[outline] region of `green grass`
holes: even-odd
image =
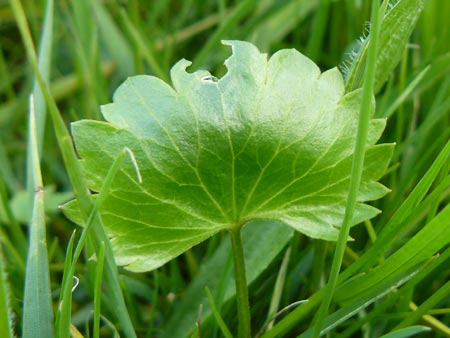
[[[393,159],[383,182],[393,191],[372,204],[384,212],[379,217],[351,229],[352,242],[325,243],[286,231],[269,235],[278,241],[277,246],[254,233],[243,233],[253,337],[310,337],[321,332],[331,337],[405,337],[414,334],[419,337],[450,337],[450,205],[450,24],[446,16],[450,11],[449,1],[428,0],[421,13],[415,10],[420,1],[402,0],[409,21],[392,16],[381,23],[376,55],[371,57],[370,44],[357,43],[359,36],[368,36],[367,25],[371,18],[370,1],[345,0],[225,1],[126,1],[40,1],[0,0],[0,336],[67,337],[77,329],[83,337],[113,337],[117,331],[123,337],[221,337],[223,332],[238,332],[230,242],[223,233],[196,247],[156,271],[137,275],[115,266],[112,250],[97,213],[101,198],[93,201],[86,187],[68,130],[70,122],[86,118],[101,119],[99,105],[110,102],[113,91],[129,76],[146,73],[168,80],[170,67],[182,57],[193,61],[192,69],[204,68],[219,77],[226,71],[221,63],[228,53],[219,40],[238,39],[254,42],[264,52],[272,53],[282,48],[295,48],[311,58],[325,70],[339,65],[347,74],[347,90],[367,86],[373,81],[376,94],[375,116],[389,118],[381,141],[397,143]],[[81,217],[90,225],[84,229],[68,221],[56,207],[76,195],[81,202]],[[322,303],[323,325],[310,324]],[[30,115],[29,96],[32,92],[35,98],[34,113]],[[374,75],[367,74],[366,65],[372,65],[377,61]],[[335,280],[335,288],[322,288],[330,278]],[[336,246],[341,264],[332,262]],[[74,276],[81,282],[73,291]],[[120,161],[110,170],[111,180]],[[41,177],[46,191],[39,189]],[[329,277],[332,270],[340,275]],[[417,324],[430,328],[426,332]]]

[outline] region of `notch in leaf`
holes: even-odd
[[[224,41],[234,52],[226,61],[227,74],[218,80],[206,71],[187,72],[190,61],[181,60],[171,70],[172,87],[154,76],[133,76],[117,89],[112,103],[101,107],[106,122],[85,120],[72,123],[72,132],[89,187],[95,192],[99,190],[108,169],[124,146],[132,150],[140,167],[143,183],[138,183],[132,161],[124,164],[100,209],[100,213],[111,239],[118,263],[133,271],[146,271],[155,269],[221,230],[233,230],[254,219],[271,219],[280,221],[313,238],[336,240],[344,214],[357,127],[361,94],[358,90],[345,94],[343,78],[336,68],[322,73],[312,61],[294,49],[278,51],[269,59],[250,43],[238,41]],[[393,144],[375,145],[385,126],[385,120],[373,119],[370,124],[364,171],[353,223],[358,223],[375,216],[380,211],[364,203],[384,196],[389,190],[377,181],[384,173],[391,157]],[[66,215],[80,223],[75,200],[64,207]]]

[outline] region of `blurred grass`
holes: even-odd
[[[323,70],[348,63],[361,35],[367,36],[366,25],[370,15],[370,1],[350,0],[329,1],[323,0],[202,1],[198,0],[176,1],[63,0],[55,2],[52,41],[45,49],[40,42],[45,23],[44,19],[47,0],[22,0],[35,45],[50,53],[40,59],[48,64],[50,88],[66,125],[75,120],[85,118],[100,118],[99,105],[110,101],[113,91],[128,76],[144,73],[169,79],[170,66],[183,57],[194,61],[192,68],[206,68],[219,77],[224,73],[223,60],[230,51],[219,44],[221,39],[240,39],[252,41],[263,51],[271,53],[281,48],[295,48],[313,58]],[[405,49],[399,49],[400,65],[388,74],[387,84],[378,92],[376,116],[389,116],[383,141],[397,143],[391,170],[384,180],[393,193],[373,204],[384,212],[372,222],[374,234],[384,242],[373,244],[365,228],[361,226],[353,228],[352,235],[357,241],[348,244],[356,255],[362,257],[375,248],[383,248],[367,267],[350,268],[347,277],[379,263],[405,244],[427,224],[434,224],[449,202],[449,180],[450,162],[448,152],[440,157],[433,178],[419,185],[421,192],[412,193],[450,139],[450,23],[447,18],[450,8],[450,1],[428,0]],[[14,314],[14,332],[22,335],[27,224],[19,222],[30,207],[22,203],[20,197],[27,185],[27,121],[28,97],[34,86],[34,76],[9,2],[0,0],[0,243],[4,259],[0,285],[10,284],[8,309],[0,308]],[[444,256],[433,269],[426,267],[396,292],[391,292],[336,329],[336,335],[378,337],[397,327],[414,324],[419,317],[439,310],[432,318],[443,325],[435,325],[421,317],[432,329],[432,333],[421,333],[420,337],[450,336],[450,299],[447,282],[450,277],[448,243],[437,250]],[[154,273],[135,275],[122,270],[119,279],[134,327],[139,337],[164,336],[163,325],[178,315],[177,310],[201,268],[214,254],[223,239],[217,237]],[[328,274],[334,246],[328,244],[317,258],[316,243],[301,236],[294,236],[282,294],[279,298],[279,308],[309,297],[318,289],[320,277]],[[72,186],[49,119],[42,118],[38,140],[44,186],[56,186],[56,191],[46,194],[45,198],[65,199]],[[67,252],[74,226],[54,208],[46,211],[47,239],[52,245],[49,267],[53,305],[57,306]],[[96,272],[83,260],[74,263],[75,273],[82,283],[72,294],[72,322],[85,337],[93,321],[95,280]],[[268,314],[272,295],[283,255],[279,256],[251,285],[252,315],[254,319],[254,332],[258,332]],[[115,329],[123,330],[111,307],[101,306],[100,337],[109,337]],[[229,327],[236,325],[233,301],[222,303],[221,291],[211,289],[216,306]],[[199,326],[203,336],[217,336],[218,325],[206,318]],[[295,336],[309,327],[309,319],[297,317],[288,336]],[[323,270],[315,272],[313,262],[322,261]],[[347,267],[354,259],[348,253],[343,259]],[[413,314],[409,303],[417,304],[419,313]],[[184,336],[196,325],[193,321]],[[393,237],[389,229],[398,227]],[[416,200],[406,200],[412,194]],[[276,319],[286,318],[285,313]]]

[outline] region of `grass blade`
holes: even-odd
[[[156,57],[153,49],[150,42],[146,42],[144,36],[134,24],[128,16],[125,11],[121,11],[120,13],[126,29],[129,33],[133,40],[138,50],[142,55],[150,67],[150,68],[156,76],[167,82],[171,81],[170,80],[168,75],[168,71],[164,71],[160,65]]]
[[[408,85],[396,98],[394,102],[392,102],[388,108],[383,112],[382,116],[386,118],[389,118],[404,102],[410,95],[414,90],[418,84],[422,81],[424,77],[429,70],[431,68],[427,67],[419,73]]]
[[[423,303],[417,308],[415,308],[413,312],[395,327],[398,329],[403,328],[415,323],[421,319],[421,317],[427,314],[427,312],[440,302],[441,302],[445,299],[447,299],[450,294],[450,281],[447,282],[435,292]]]
[[[61,290],[57,314],[56,313],[56,318],[55,331],[58,338],[69,338],[70,336],[71,315],[72,303],[72,287],[74,275],[74,271],[71,270],[72,262],[72,258],[73,246],[76,232],[74,231],[67,246],[66,255],[64,266],[63,278],[61,284]]]
[[[43,29],[39,47],[38,58],[38,65],[44,81],[48,84],[50,76],[50,68],[52,56],[53,28],[53,16],[54,0],[46,0],[46,11],[44,19]],[[40,89],[38,81],[35,79],[33,86],[34,107],[35,111],[36,127],[38,150],[40,157],[42,153],[45,132],[46,110],[46,103],[41,89]]]
[[[213,54],[212,51],[213,49],[218,47],[220,41],[228,31],[232,29],[236,24],[240,20],[249,12],[254,8],[257,1],[255,0],[245,0],[245,1],[237,3],[236,7],[233,10],[223,21],[198,53],[192,63],[192,67],[195,69],[204,64],[207,58],[207,56]]]
[[[123,78],[135,73],[134,58],[132,54],[132,49],[128,42],[109,14],[105,9],[102,2],[96,1],[90,1],[91,10],[95,15],[100,32],[100,35],[103,39],[103,41],[106,45],[109,52],[118,66],[120,74]]]
[[[233,337],[231,333],[220,314],[215,305],[213,297],[208,287],[205,287],[205,290],[211,310],[218,325],[221,331],[225,338],[233,338]]]
[[[277,314],[283,292],[283,288],[286,277],[287,270],[291,253],[291,246],[289,246],[285,253],[280,269],[278,273],[268,312],[267,321],[268,321],[267,330],[270,330],[273,326],[275,319],[276,314]]]
[[[374,269],[367,273],[364,277],[365,282],[361,282],[361,278],[355,278],[340,287],[335,298],[337,302],[346,302],[360,293],[363,294],[366,290],[389,277],[390,275],[404,271],[428,259],[450,242],[450,205],[448,205],[403,246]]]
[[[301,0],[299,1],[289,1],[285,3],[274,1],[260,1],[257,11],[263,12],[259,16],[266,16],[264,20],[260,20],[252,29],[247,39],[257,46],[262,51],[267,51],[272,44],[282,40],[297,27],[299,27],[311,14],[317,6],[320,0]]]
[[[71,139],[70,135],[51,94],[39,71],[36,54],[24,11],[22,6],[19,0],[11,0],[13,11],[23,39],[29,60],[33,68],[36,77],[42,90],[51,115],[58,144],[61,151],[66,168],[76,196],[80,203],[80,208],[84,219],[87,219],[93,207],[93,201],[85,182]],[[121,325],[126,337],[135,338],[136,334],[132,325],[120,287],[118,273],[111,246],[100,219],[96,218],[91,235],[92,243],[98,247],[100,242],[105,241],[105,282],[110,289],[109,300],[113,307],[111,310],[116,316]]]
[[[372,15],[371,20],[372,26],[370,44],[368,55],[367,67],[365,70],[365,80],[363,86],[363,90],[360,114],[354,155],[351,172],[350,184],[348,198],[343,223],[340,231],[331,268],[329,280],[325,288],[325,295],[320,308],[317,314],[314,329],[313,337],[318,338],[328,311],[338,280],[339,273],[342,262],[347,241],[349,234],[354,212],[364,164],[364,157],[369,124],[373,108],[372,104],[375,81],[376,62],[378,45],[379,31],[380,26],[378,17],[380,9],[377,1],[372,1]]]
[[[4,338],[13,338],[14,336],[12,326],[12,314],[10,306],[11,297],[9,284],[5,268],[6,264],[3,252],[3,246],[4,245],[0,244],[0,331],[5,335]],[[3,236],[3,232],[0,232],[0,243],[4,242]]]
[[[100,338],[100,319],[101,311],[100,313],[101,305],[101,297],[102,291],[101,291],[104,262],[105,244],[101,243],[99,251],[97,255],[97,267],[95,285],[94,311],[93,328],[93,338]]]
[[[412,326],[410,327],[398,330],[382,336],[381,338],[405,338],[410,337],[419,333],[430,331],[431,330],[427,327],[423,326]]]
[[[433,163],[427,172],[419,182],[411,193],[397,210],[383,229],[373,246],[357,261],[344,271],[341,276],[343,281],[363,269],[367,269],[379,259],[391,246],[403,228],[403,223],[414,211],[420,203],[436,178],[443,165],[447,162],[450,155],[450,140]]]
[[[330,10],[331,2],[330,0],[320,0],[317,11],[315,15],[311,36],[309,37],[307,49],[307,55],[313,60],[317,60],[320,51],[324,42],[324,37],[326,29],[327,23],[329,20],[329,14]]]
[[[361,297],[356,301],[352,302],[347,305],[343,306],[338,310],[329,316],[324,322],[324,326],[319,335],[324,335],[348,319],[375,302],[390,292],[396,289],[418,274],[418,272],[426,266],[427,262],[418,268],[412,269],[383,282],[373,286],[371,289],[367,290],[367,294],[363,297]],[[300,336],[298,338],[309,338],[313,336],[313,327]]]
[[[30,164],[33,169],[35,188],[35,193],[33,211],[30,227],[28,259],[27,257],[23,312],[23,338],[53,338],[53,316],[50,284],[49,267],[47,252],[45,221],[44,201],[44,197],[37,145],[37,139],[35,122],[32,99],[31,98],[30,111],[30,129],[29,146],[32,150],[32,161]]]

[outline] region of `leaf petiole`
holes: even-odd
[[[238,317],[238,338],[251,338],[251,324],[247,282],[245,266],[245,262],[242,237],[242,230],[244,223],[229,229],[233,252],[235,280]]]

